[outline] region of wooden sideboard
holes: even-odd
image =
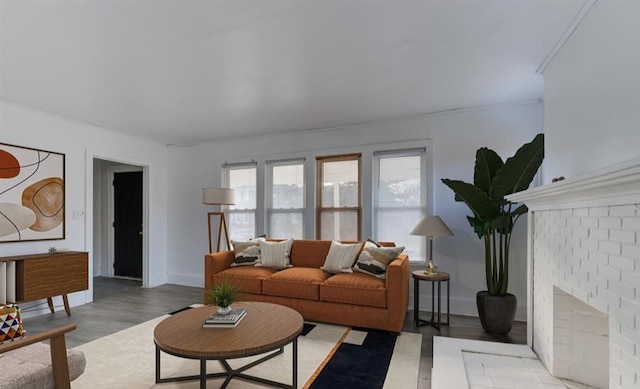
[[[60,295],[63,299],[65,311],[69,317],[71,314],[67,294],[88,289],[88,252],[67,251],[58,253],[54,255],[46,254],[20,255],[4,257],[0,257],[0,262],[15,262],[15,301],[11,302],[20,303],[46,299],[52,314],[54,310],[52,297]],[[0,282],[8,282],[5,280],[0,280]]]

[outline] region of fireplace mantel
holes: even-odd
[[[532,210],[558,209],[593,206],[637,203],[640,196],[640,158],[596,171],[586,176],[571,178],[542,186],[533,188],[507,196],[508,201],[526,204]]]

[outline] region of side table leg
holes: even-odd
[[[441,281],[438,281],[438,320],[437,318],[438,326],[438,330],[440,330],[441,322]]]
[[[414,312],[414,322],[417,327],[419,324],[419,280],[416,278],[414,278],[414,306],[413,304]]]
[[[430,321],[433,325],[435,318],[435,283],[433,280],[431,283],[432,288],[432,292],[431,294],[432,298],[431,305],[431,319]]]
[[[445,324],[449,325],[450,323],[450,280],[447,280],[447,323]]]

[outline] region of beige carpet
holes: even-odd
[[[153,331],[156,325],[169,315],[166,315],[77,347],[85,354],[87,364],[84,374],[72,383],[72,389],[97,388],[117,388],[130,389],[153,388],[199,388],[199,381],[155,384],[155,347],[153,341]],[[307,336],[300,336],[298,342],[298,386],[302,388],[307,387],[311,378],[346,332],[345,342],[359,342],[358,331],[352,331],[346,327],[324,324],[318,324]],[[422,334],[402,333],[397,339],[392,358],[384,385],[386,389],[417,388]],[[289,384],[292,382],[292,345],[287,345],[283,354],[250,369],[245,373]],[[162,377],[192,375],[199,374],[199,362],[161,353]],[[264,388],[263,386],[234,378],[227,387],[231,389]],[[232,367],[237,368],[261,356],[228,361]],[[207,373],[222,371],[218,361],[208,361]],[[207,388],[219,388],[224,379],[208,379]]]

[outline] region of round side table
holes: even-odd
[[[423,270],[417,270],[412,272],[412,276],[414,280],[414,320],[416,327],[423,325],[430,325],[439,330],[442,325],[449,325],[450,321],[450,275],[445,272],[438,272],[438,274],[432,275],[428,274]],[[430,281],[432,288],[432,298],[431,311],[432,315],[430,320],[424,320],[419,317],[419,281]],[[447,282],[447,322],[442,324],[441,320],[441,282]],[[437,294],[438,298],[437,307],[437,320],[436,322],[435,309],[435,284],[438,283],[438,289]]]

